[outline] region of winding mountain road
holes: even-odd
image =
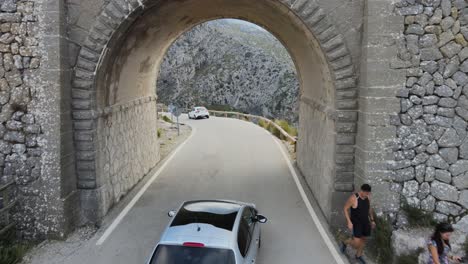
[[[192,134],[185,143],[178,148],[159,169],[153,177],[140,190],[136,198],[128,197],[107,217],[102,228],[80,248],[61,259],[59,263],[74,264],[90,263],[111,264],[144,264],[168,222],[167,211],[176,208],[185,200],[200,199],[230,199],[255,203],[262,214],[268,217],[269,221],[262,226],[262,245],[256,263],[265,264],[297,264],[305,263],[328,264],[337,263],[330,248],[324,241],[305,204],[280,145],[269,133],[254,124],[238,120],[214,117],[202,120],[189,120],[183,115],[180,120],[193,127]],[[30,263],[45,263],[34,259]],[[51,259],[46,263],[57,263]]]

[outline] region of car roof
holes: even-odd
[[[164,233],[159,244],[178,245],[188,242],[203,243],[206,247],[233,248],[237,240],[237,227],[240,217],[238,213],[246,206],[256,207],[254,205],[241,202],[224,200],[198,200],[192,201],[184,202]]]

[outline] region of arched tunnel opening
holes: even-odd
[[[181,1],[158,1],[136,9],[128,15],[121,18],[104,15],[102,24],[115,23],[105,49],[100,51],[101,55],[92,81],[93,99],[90,106],[98,114],[93,121],[95,125],[95,160],[82,162],[80,158],[80,148],[84,143],[79,140],[74,141],[78,151],[77,170],[82,208],[82,222],[87,223],[99,222],[109,209],[159,162],[159,144],[156,136],[157,126],[155,117],[157,100],[155,86],[164,56],[173,42],[195,26],[208,21],[225,18],[239,19],[259,25],[275,36],[286,48],[294,62],[300,87],[298,128],[299,138],[297,145],[297,164],[327,220],[332,223],[340,210],[335,204],[340,204],[353,188],[354,156],[355,101],[353,95],[339,90],[354,86],[352,61],[341,36],[333,31],[334,27],[327,21],[319,7],[306,1],[289,5],[280,1],[262,1],[194,0]],[[81,77],[79,66],[75,75],[75,83],[79,83]],[[83,49],[80,56],[86,57],[88,50]]]
[[[245,113],[265,117],[281,125],[293,136],[297,136],[299,101],[299,83],[294,63],[284,45],[266,30],[259,26],[243,20],[233,19],[219,19],[200,24],[186,32],[175,41],[167,51],[161,66],[156,86],[157,90],[158,105],[162,108],[172,105],[187,111],[196,106],[205,106],[208,110]]]

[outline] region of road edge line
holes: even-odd
[[[186,138],[184,142],[177,147],[164,162],[161,166],[145,184],[132,199],[119,214],[110,225],[96,243],[96,246],[101,246],[112,233],[123,219],[138,201],[141,197],[162,172],[169,163],[175,156],[192,137],[196,133],[196,129],[192,127],[192,131],[190,135]]]
[[[329,249],[331,254],[335,260],[337,264],[347,264],[343,260],[338,251],[331,240],[319,219],[311,203],[308,198],[295,170],[288,155],[285,152],[280,142],[275,138],[273,138],[275,142],[279,148],[287,164],[291,174],[292,175],[297,187],[310,215],[316,226],[326,245]],[[268,134],[273,137],[270,133]]]

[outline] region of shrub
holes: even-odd
[[[15,240],[14,235],[14,231],[9,231],[5,236],[0,242],[0,264],[15,264],[20,262],[25,254],[30,248],[31,246],[27,244],[22,244]]]
[[[437,224],[430,213],[427,213],[422,210],[421,209],[410,206],[407,202],[403,202],[402,209],[405,213],[407,217],[409,225],[412,227],[432,227]]]
[[[297,136],[297,129],[288,123],[288,121],[284,120],[275,120],[275,123],[278,125],[290,135],[294,137],[295,136]]]
[[[418,258],[420,253],[419,251],[412,254],[403,255],[396,257],[395,263],[398,264],[413,264],[418,263]]]
[[[159,128],[157,130],[157,136],[159,139],[162,135],[162,130],[163,129]]]
[[[167,122],[172,124],[174,122],[167,116],[163,115],[162,118],[163,121]]]
[[[278,138],[282,139],[282,135],[280,131],[273,125],[269,124],[267,129],[275,136]]]
[[[265,121],[263,119],[259,119],[258,124],[259,126],[265,129],[268,129],[269,124]]]
[[[29,247],[25,245],[19,244],[11,244],[13,245],[0,246],[0,263],[5,264],[12,264],[19,263],[22,259]]]
[[[267,130],[272,134],[278,138],[282,140],[286,140],[286,139],[277,127],[268,122],[263,120],[264,119],[258,119],[258,120],[257,124],[261,127]],[[284,120],[274,120],[275,124],[279,126],[285,130],[289,135],[294,136],[292,137],[297,136],[297,129],[291,126]]]
[[[468,238],[467,236],[464,244],[465,257],[467,257],[468,259]]]
[[[295,136],[297,136],[297,129],[293,127],[285,120],[275,120],[274,123],[280,127],[286,132],[290,135],[294,137]],[[280,139],[284,140],[286,139],[280,131],[279,129],[272,125],[269,125],[268,130],[274,135]]]
[[[368,248],[370,255],[374,258],[377,263],[382,264],[392,264],[394,254],[391,240],[392,234],[393,229],[391,224],[388,220],[383,217],[374,217],[376,221],[377,228],[373,230],[374,235],[372,240],[369,244]]]
[[[270,123],[261,119],[259,119],[258,124],[260,126],[272,133],[272,134],[278,138],[283,140],[285,139],[284,137],[278,128]],[[287,121],[283,120],[275,120],[274,123],[279,126],[289,134],[294,137],[295,136],[297,136],[297,129],[290,125]]]

